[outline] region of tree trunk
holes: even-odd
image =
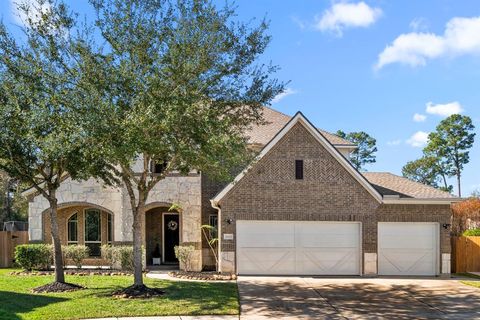
[[[55,281],[58,282],[65,283],[65,280],[63,266],[63,258],[60,239],[59,232],[57,217],[57,200],[55,196],[55,192],[51,192],[49,201],[50,205],[51,234],[54,250],[54,255],[55,277]]]
[[[134,285],[143,285],[143,269],[142,234],[142,219],[144,212],[144,204],[139,202],[138,206],[132,210],[133,214],[133,224],[132,228],[133,234],[133,248],[134,270]]]
[[[459,172],[457,175],[458,194],[458,196],[461,197],[461,175]]]

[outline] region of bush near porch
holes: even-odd
[[[120,299],[111,297],[112,292],[130,285],[134,278],[130,276],[114,276],[108,277],[91,275],[87,276],[66,276],[67,282],[78,284],[87,289],[72,292],[47,294],[35,294],[30,291],[34,288],[48,283],[53,280],[53,276],[14,276],[10,274],[15,269],[0,269],[0,319],[33,319],[37,320],[44,319],[50,320],[134,316],[162,316],[185,315],[237,315],[239,310],[237,287],[235,283],[190,282],[157,280],[146,278],[145,283],[151,287],[160,288],[166,292],[163,296],[149,299]]]

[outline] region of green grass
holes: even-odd
[[[459,281],[463,284],[471,286],[478,288],[480,288],[480,281],[477,280],[480,280],[480,276],[468,273],[457,273],[453,275],[466,278],[476,279],[474,280],[470,281],[464,280]]]
[[[83,286],[87,289],[65,293],[37,294],[30,292],[34,288],[53,281],[53,276],[13,276],[9,274],[13,269],[0,269],[0,319],[40,319],[44,320],[92,318],[122,316],[155,316],[182,315],[213,315],[238,314],[239,309],[237,288],[235,283],[190,282],[157,280],[145,278],[145,282],[148,286],[162,288],[166,293],[161,297],[149,299],[126,299],[112,298],[111,293],[120,288],[132,285],[133,277],[129,276],[66,276],[66,281]]]

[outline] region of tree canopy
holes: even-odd
[[[375,153],[377,152],[376,139],[375,139],[365,132],[362,131],[358,132],[354,132],[346,133],[340,130],[336,131],[336,135],[349,141],[357,145],[357,149],[352,152],[350,156],[350,160],[354,167],[359,170],[364,169],[365,164],[376,163],[376,157]]]
[[[235,20],[235,10],[228,5],[219,9],[212,1],[202,0],[174,1],[144,0],[90,0],[96,12],[95,24],[85,38],[77,42],[75,50],[79,57],[81,73],[79,85],[85,93],[82,104],[86,109],[81,123],[89,137],[93,137],[108,163],[110,175],[102,177],[106,183],[123,185],[128,192],[133,215],[135,274],[134,284],[142,287],[141,258],[141,225],[149,192],[172,171],[186,173],[196,170],[218,179],[229,179],[232,169],[250,160],[252,155],[246,147],[245,130],[254,123],[262,123],[262,108],[284,89],[284,84],[272,77],[278,67],[257,62],[271,39],[266,33],[268,23],[262,20],[256,25],[242,23]],[[153,167],[161,168],[156,172],[151,172]]]

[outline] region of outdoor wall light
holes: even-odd
[[[227,224],[232,224],[233,220],[234,219],[228,218],[226,218],[225,221]]]
[[[451,225],[452,224],[446,223],[445,223],[441,226],[443,226],[443,228],[447,230]]]

